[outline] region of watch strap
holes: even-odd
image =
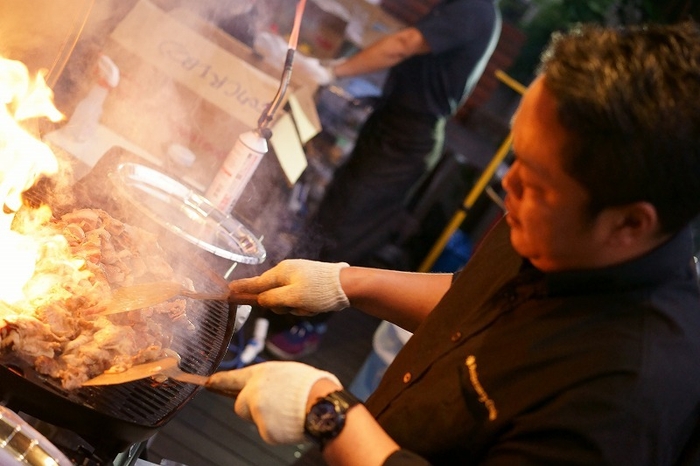
[[[341,389],[331,393],[322,398],[332,402],[338,406],[344,411],[346,411],[352,407],[363,402],[360,400],[351,393],[345,389]]]

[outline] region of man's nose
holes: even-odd
[[[517,168],[515,162],[509,169],[505,175],[502,180],[502,186],[506,193],[515,197],[518,198],[522,195],[522,188],[517,173]]]

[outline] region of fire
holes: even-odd
[[[32,119],[45,117],[55,122],[64,118],[52,103],[53,91],[46,85],[42,72],[32,79],[26,66],[20,62],[0,57],[0,102],[4,104],[0,108],[0,255],[3,259],[4,268],[0,282],[0,300],[13,305],[24,297],[23,287],[35,273],[37,259],[46,243],[46,238],[39,238],[18,231],[13,224],[17,212],[22,205],[22,193],[34,185],[40,175],[52,175],[58,171],[58,161],[51,149],[26,130],[22,125]],[[30,216],[33,222],[47,221],[51,214],[45,212]]]

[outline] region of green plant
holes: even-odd
[[[556,0],[532,0],[530,6],[535,13],[526,14],[517,26],[526,34],[527,38],[518,58],[509,72],[514,77],[523,83],[530,81],[543,49],[548,42],[553,32],[557,31],[566,30],[576,24],[583,23],[589,23],[606,24],[611,10],[615,5],[615,0],[594,0],[578,1]]]
[[[525,84],[531,80],[543,49],[548,42],[553,32],[567,30],[578,23],[612,24],[630,24],[656,22],[661,23],[671,23],[691,18],[700,19],[700,3],[696,0],[666,0],[662,2],[653,0],[530,0],[527,12],[518,11],[520,19],[514,24],[526,34],[527,38],[518,58],[508,72],[512,76]],[[507,12],[513,12],[518,5],[522,10],[523,0],[501,0],[501,9]]]

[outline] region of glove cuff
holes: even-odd
[[[344,268],[350,265],[345,262],[327,264],[323,269],[319,270],[318,280],[322,283],[333,284],[325,290],[328,291],[323,296],[319,296],[319,306],[330,311],[338,311],[346,308],[350,306],[350,302],[341,286],[340,277],[340,271]]]
[[[307,441],[304,432],[304,424],[306,416],[306,406],[311,389],[318,380],[325,378],[342,387],[342,385],[336,376],[329,372],[316,369],[310,366],[299,366],[295,368],[296,374],[288,377],[303,377],[303,382],[295,384],[290,384],[289,388],[284,392],[276,402],[277,406],[274,412],[270,412],[270,418],[266,420],[275,428],[265,429],[259,429],[263,440],[270,444],[287,444],[302,443]]]

